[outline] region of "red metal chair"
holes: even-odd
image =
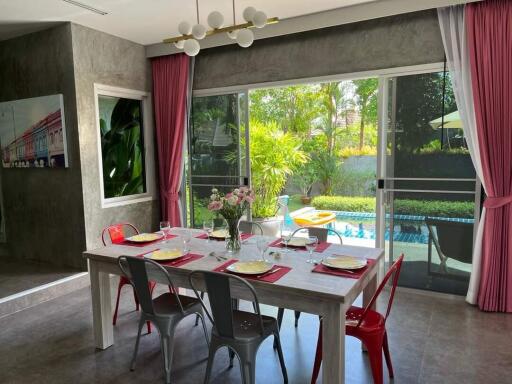
[[[133,225],[129,223],[121,223],[112,225],[103,229],[101,236],[103,245],[107,245],[109,240],[113,244],[118,244],[124,241],[126,237],[126,231],[127,229],[135,234],[139,234],[138,229]],[[131,286],[130,280],[124,276],[120,276],[117,293],[115,309],[112,322],[114,326],[116,325],[121,291],[124,286],[127,285]],[[133,290],[134,298],[137,312],[139,309],[139,302],[135,290]],[[149,287],[151,295],[156,285],[156,282],[149,281]],[[149,321],[147,321],[147,327],[148,333],[151,333],[151,325]]]
[[[355,337],[362,341],[368,351],[374,382],[376,384],[383,384],[383,375],[382,352],[384,352],[385,358],[389,373],[390,378],[394,377],[388,345],[387,335],[385,323],[391,309],[404,255],[402,254],[391,267],[385,276],[366,308],[362,308],[353,306],[347,311],[345,324],[346,328],[346,335]],[[387,308],[385,316],[371,309],[389,279],[393,276],[393,281]],[[320,326],[311,384],[315,384],[319,374],[322,358],[322,322],[320,322]]]

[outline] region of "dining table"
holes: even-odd
[[[345,383],[345,313],[362,292],[363,298],[363,305],[367,305],[377,288],[377,284],[384,268],[384,249],[338,244],[330,244],[321,248],[321,252],[313,252],[313,258],[319,260],[334,255],[343,255],[367,259],[369,263],[363,272],[355,278],[351,276],[337,276],[332,274],[312,272],[316,265],[305,262],[309,258],[306,250],[298,249],[268,248],[272,252],[267,251],[266,260],[285,270],[276,281],[270,282],[263,279],[253,278],[249,280],[256,292],[260,303],[321,316],[323,321],[322,350],[323,360],[322,383],[327,384]],[[191,234],[187,250],[196,257],[175,265],[168,263],[164,265],[174,285],[186,291],[191,288],[188,277],[189,273],[194,270],[218,270],[226,263],[226,259],[249,260],[261,259],[261,253],[257,247],[257,241],[260,235],[254,235],[243,239],[241,249],[235,253],[227,253],[223,241],[204,239],[204,231],[198,229],[172,228],[170,232],[172,239],[144,244],[112,244],[99,248],[85,251],[82,255],[88,260],[91,288],[94,336],[96,348],[105,349],[114,344],[114,338],[112,320],[111,275],[122,275],[117,259],[121,256],[140,256],[156,250],[183,246],[186,230]],[[232,297],[243,300],[252,299],[246,289],[234,283],[232,287]],[[160,275],[153,276],[149,271],[149,278],[158,283],[167,284]],[[204,282],[194,281],[198,288],[204,287]],[[269,242],[273,244],[274,238],[267,237]]]

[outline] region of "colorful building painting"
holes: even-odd
[[[0,143],[2,154],[2,163],[4,168],[42,168],[46,167],[57,168],[67,167],[67,154],[63,104],[62,95],[47,96],[0,103]]]

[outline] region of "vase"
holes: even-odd
[[[226,239],[226,248],[228,252],[234,253],[239,251],[241,247],[241,240],[239,230],[239,223],[240,219],[226,219],[227,224],[228,236]]]

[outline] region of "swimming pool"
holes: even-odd
[[[331,226],[344,237],[354,238],[375,239],[376,233],[376,213],[356,212],[336,211],[336,222]],[[394,215],[393,241],[424,244],[428,243],[429,232],[424,220],[425,216],[403,215]],[[434,217],[438,219],[457,222],[474,223],[474,219],[464,218],[446,218]],[[389,229],[387,225],[385,236],[385,240],[389,240]],[[385,219],[390,220],[389,213]]]

